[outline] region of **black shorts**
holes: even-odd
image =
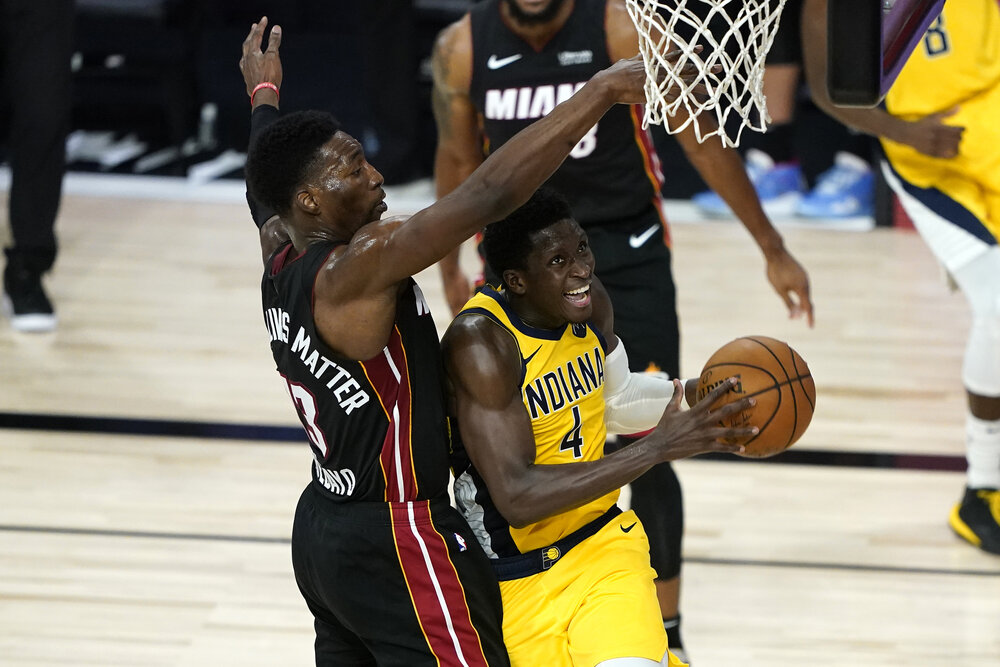
[[[671,252],[665,241],[664,224],[657,206],[652,205],[637,216],[586,228],[596,263],[595,272],[609,293],[614,308],[614,331],[625,346],[629,359],[630,369],[634,371],[660,370],[675,378],[680,376],[679,344],[680,339],[675,290],[671,267]]]
[[[503,642],[501,600],[497,581],[487,558],[464,519],[448,503],[447,498],[407,503],[337,503],[322,495],[311,483],[302,493],[295,514],[292,537],[292,559],[297,584],[316,621],[316,665],[359,666],[509,666],[509,662]]]

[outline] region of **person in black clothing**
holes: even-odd
[[[432,61],[434,76],[433,102],[438,131],[435,173],[438,197],[447,195],[493,151],[548,112],[596,72],[616,60],[638,54],[638,36],[622,0],[552,0],[530,3],[523,0],[486,0],[443,31],[436,44]],[[649,133],[641,128],[642,108],[618,105],[589,130],[548,183],[569,200],[574,217],[587,232],[602,280],[614,305],[618,333],[628,349],[632,371],[657,371],[680,377],[679,328],[672,271],[672,249],[660,194],[663,176]],[[812,325],[812,307],[807,276],[763,212],[737,151],[725,149],[716,138],[699,143],[692,127],[676,135],[689,161],[734,209],[766,259],[766,276],[793,316],[804,316]],[[648,529],[663,619],[674,651],[683,656],[679,625],[679,600],[683,511],[680,483],[669,464],[656,466],[632,484],[632,506]],[[441,262],[443,282],[453,314],[458,312],[471,294],[469,281],[459,268],[457,251]],[[715,125],[704,115],[699,121],[705,134]],[[498,286],[498,275],[487,281]]]
[[[11,182],[9,201],[11,245],[5,248],[6,263],[3,275],[3,308],[15,330],[26,332],[44,332],[53,330],[57,323],[54,310],[40,279],[54,264],[57,252],[55,226],[65,169],[65,143],[69,125],[71,98],[71,77],[70,64],[73,39],[73,4],[71,0],[1,0],[0,5],[0,24],[2,33],[3,79],[8,95],[5,129],[10,152]]]
[[[266,52],[261,49],[267,22],[262,18],[245,39],[240,65],[252,104],[251,145],[246,166],[248,200],[260,233],[265,262],[262,289],[264,316],[277,369],[286,384],[314,454],[312,481],[300,497],[292,531],[292,555],[297,584],[315,618],[317,665],[508,665],[500,631],[501,611],[496,580],[470,529],[448,500],[449,430],[445,415],[440,347],[432,318],[412,275],[435,263],[474,232],[514,211],[557,168],[569,151],[614,103],[636,103],[643,98],[644,69],[638,57],[600,71],[570,100],[499,150],[449,196],[410,217],[380,218],[386,210],[381,174],[366,161],[361,145],[325,113],[304,112],[278,117],[277,105],[282,74],[279,56],[280,27],[273,27]]]

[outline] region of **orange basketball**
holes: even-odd
[[[784,342],[764,336],[748,336],[735,339],[718,349],[705,364],[698,383],[697,396],[699,401],[720,383],[735,375],[740,382],[716,404],[715,408],[746,397],[754,397],[757,404],[748,410],[734,414],[722,422],[729,427],[757,426],[760,432],[747,442],[743,456],[758,458],[772,456],[785,450],[799,439],[811,421],[816,399],[815,385],[809,369],[802,357]]]

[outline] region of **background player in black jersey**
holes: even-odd
[[[552,173],[576,142],[613,104],[641,100],[645,75],[640,59],[625,60],[595,75],[577,95],[495,153],[451,195],[408,218],[380,219],[386,208],[381,174],[367,162],[359,143],[341,130],[331,115],[308,111],[278,118],[277,105],[282,73],[278,52],[280,28],[272,29],[267,50],[261,51],[267,19],[260,20],[245,39],[240,63],[252,107],[252,140],[247,162],[248,197],[267,257],[262,282],[264,317],[275,362],[292,398],[314,454],[313,480],[299,499],[292,532],[292,557],[297,583],[316,621],[316,663],[335,665],[504,665],[508,660],[501,640],[499,599],[495,579],[467,524],[448,502],[449,437],[444,408],[440,351],[434,322],[411,275],[431,265],[479,229],[513,211]]]
[[[434,87],[433,101],[439,136],[435,171],[438,196],[443,197],[460,184],[490,152],[552,108],[553,104],[606,64],[638,53],[637,35],[622,0],[486,0],[440,34],[433,53]],[[602,280],[615,306],[618,335],[627,345],[633,370],[661,370],[673,377],[679,376],[679,333],[668,235],[660,200],[661,171],[649,136],[642,128],[639,107],[618,106],[587,133],[549,183],[569,199],[575,217],[589,234],[591,246],[600,263]],[[724,197],[759,246],[766,260],[766,276],[794,316],[804,316],[811,326],[813,317],[807,274],[785,248],[782,239],[766,217],[736,151],[725,149],[714,139],[699,144],[692,127],[677,135],[687,157],[710,187]],[[681,649],[678,600],[683,514],[679,482],[669,464],[658,466],[632,485],[632,503],[649,530],[661,607],[673,648]],[[440,264],[446,293],[452,311],[456,313],[470,296],[470,283],[459,267],[457,250]],[[703,116],[698,120],[705,128],[713,122]]]

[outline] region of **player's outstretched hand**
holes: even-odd
[[[945,124],[944,120],[959,111],[957,107],[947,111],[927,116],[911,122],[907,126],[903,142],[924,154],[932,157],[950,159],[958,156],[961,140],[966,127]]]
[[[631,58],[620,60],[605,71],[613,83],[617,102],[624,104],[639,104],[646,103],[645,86],[647,75],[641,53]],[[689,85],[699,77],[699,69],[690,58],[676,74],[685,84]],[[677,62],[682,55],[682,51],[675,50],[665,54],[666,60],[672,64]],[[673,85],[666,94],[666,98],[672,101],[682,92]],[[705,95],[708,91],[700,84],[689,89],[696,95]],[[699,45],[693,50],[698,54],[703,48]],[[666,79],[666,72],[661,68],[661,78]],[[713,65],[712,71],[720,71],[721,67]]]
[[[278,51],[281,41],[282,33],[280,25],[274,25],[270,32],[267,49],[262,51],[261,47],[268,24],[268,20],[266,16],[258,22],[253,24],[248,35],[242,45],[242,56],[239,62],[240,70],[244,78],[248,96],[252,95],[255,88],[262,83],[271,83],[280,88],[282,80],[282,67]]]
[[[729,378],[689,409],[681,412],[680,404],[685,392],[680,380],[674,379],[674,394],[655,429],[646,437],[655,439],[655,445],[661,453],[663,461],[677,460],[705,452],[718,452],[739,453],[744,451],[743,444],[728,444],[745,441],[759,431],[756,427],[729,428],[721,425],[722,421],[731,415],[750,409],[755,403],[754,399],[746,398],[727,404],[717,409],[710,409],[722,396],[736,385],[737,378]]]
[[[791,318],[804,317],[811,328],[814,324],[813,305],[811,299],[808,275],[801,265],[785,249],[780,252],[767,258],[767,278],[775,290],[785,303]]]

